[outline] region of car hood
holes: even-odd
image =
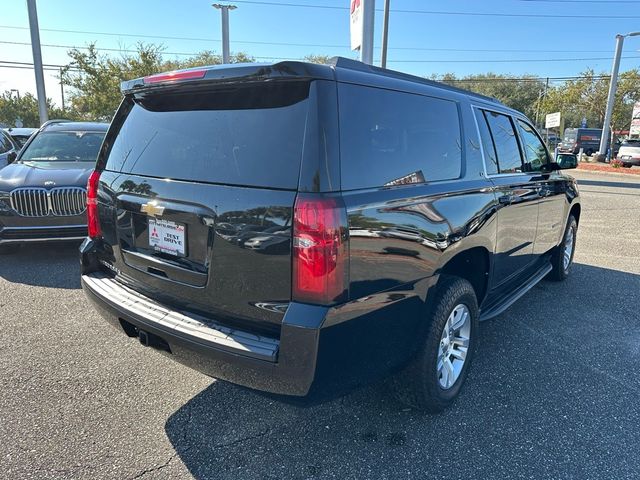
[[[14,163],[0,169],[0,191],[9,191],[21,187],[45,187],[50,188],[64,186],[74,186],[85,187],[89,176],[95,165],[90,162],[26,162],[24,163]]]

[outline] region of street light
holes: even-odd
[[[606,154],[607,145],[610,135],[610,126],[612,113],[615,97],[617,87],[618,75],[624,39],[626,37],[640,36],[640,31],[635,32],[631,32],[625,35],[620,34],[616,35],[616,47],[614,57],[607,103],[601,140],[598,154],[601,156]]]
[[[223,64],[227,64],[230,62],[229,43],[229,10],[233,10],[237,8],[235,5],[211,4],[215,8],[221,10],[222,24],[222,40],[223,60]]]

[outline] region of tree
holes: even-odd
[[[94,44],[89,45],[86,51],[72,49],[68,53],[72,60],[62,71],[62,82],[72,88],[70,95],[71,107],[82,119],[109,121],[121,101],[120,82],[165,71],[198,66],[222,64],[222,57],[208,50],[182,60],[164,60],[162,53],[164,47],[158,45],[138,43],[135,54],[124,54],[119,57],[110,57],[99,54]],[[252,62],[253,58],[242,52],[232,55],[231,63]]]
[[[326,55],[310,54],[303,57],[303,60],[310,63],[323,64],[329,64],[331,60],[333,57]]]
[[[37,98],[30,93],[26,93],[22,95],[15,95],[10,91],[5,91],[0,97],[0,124],[4,124],[10,126],[15,126],[16,121],[20,119],[24,127],[31,127],[35,128],[40,126],[38,104]],[[65,116],[61,110],[53,106],[51,99],[47,99],[47,106],[50,118],[70,118],[69,116]]]
[[[597,74],[592,70],[587,70],[581,74],[579,78],[567,81],[563,84],[550,88],[542,104],[542,110],[544,114],[556,112],[562,112],[566,127],[579,127],[583,118],[587,119],[588,125],[594,128],[601,128],[604,120],[606,106],[610,81],[610,76],[605,74]],[[611,126],[613,130],[624,130],[629,128],[634,100],[640,99],[640,70],[635,69],[620,73],[612,117]]]
[[[469,75],[459,79],[451,72],[440,77],[441,82],[465,89],[487,96],[495,98],[510,107],[523,112],[530,118],[535,119],[540,98],[544,88],[544,82],[537,77],[526,75],[517,77],[492,73]]]

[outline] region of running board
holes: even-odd
[[[553,269],[550,263],[546,263],[543,267],[524,284],[503,301],[485,311],[481,311],[479,320],[482,321],[488,320],[502,313],[536,285]]]

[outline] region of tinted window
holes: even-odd
[[[339,84],[342,189],[354,189],[425,182],[458,178],[461,172],[461,139],[459,117],[457,106],[454,102],[435,98],[368,87]]]
[[[513,173],[522,171],[522,163],[521,156],[516,136],[512,122],[508,116],[493,112],[485,111],[484,114],[490,129],[497,156],[500,173]]]
[[[0,153],[5,153],[13,148],[13,146],[10,140],[9,140],[4,132],[0,132]]]
[[[130,110],[120,129],[108,156],[106,169],[146,176],[216,183],[296,189],[304,143],[308,103],[309,83],[290,83],[202,91],[158,94],[130,101]]]
[[[13,138],[16,143],[20,148],[25,145],[26,142],[30,137],[31,136],[14,135]]]
[[[63,161],[88,161],[95,162],[96,158],[106,132],[67,131],[59,132],[40,132],[26,148],[21,156],[21,161],[44,161],[48,162]]]
[[[484,155],[487,174],[491,175],[498,173],[498,163],[495,149],[484,113],[480,110],[476,110],[476,119],[478,124]]]
[[[524,171],[539,171],[543,164],[548,164],[548,157],[546,148],[531,126],[520,120],[518,120],[518,125],[525,157]]]
[[[566,131],[565,129],[564,142],[571,143],[569,142],[574,142],[576,139],[577,132],[575,130],[571,130],[567,129]]]

